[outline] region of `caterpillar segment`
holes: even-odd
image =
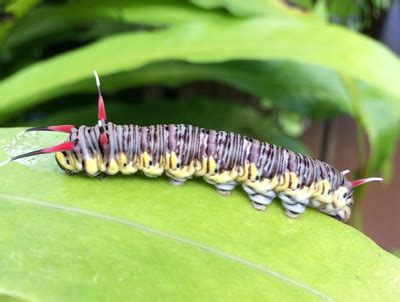
[[[381,178],[371,178],[349,181],[346,177],[348,170],[341,172],[326,163],[275,145],[230,132],[210,130],[194,126],[181,124],[141,126],[135,125],[117,125],[107,120],[98,75],[95,73],[99,96],[98,101],[98,123],[94,126],[85,126],[63,125],[31,128],[26,131],[53,131],[69,133],[66,142],[56,146],[31,152],[14,157],[11,161],[24,157],[48,153],[55,153],[56,162],[65,172],[72,174],[83,172],[92,177],[105,174],[112,175],[119,173],[130,175],[140,171],[149,177],[157,177],[165,173],[170,179],[171,184],[179,186],[194,177],[203,177],[206,182],[212,184],[221,195],[229,195],[239,183],[249,197],[254,208],[263,212],[274,198],[279,198],[287,216],[296,218],[305,211],[306,207],[311,207],[343,221],[348,220],[351,214],[353,188],[371,181],[381,181]]]

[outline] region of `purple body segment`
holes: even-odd
[[[74,141],[78,139],[81,143],[75,147],[74,152],[82,156],[93,155],[101,153],[104,159],[115,158],[118,153],[124,153],[129,161],[133,160],[145,151],[150,155],[153,161],[157,162],[168,153],[175,152],[178,159],[179,166],[186,166],[195,161],[202,163],[202,159],[212,157],[217,165],[216,171],[207,171],[207,173],[220,173],[250,164],[256,164],[260,180],[284,175],[288,171],[296,174],[301,186],[308,186],[326,178],[331,184],[330,191],[334,191],[346,181],[344,175],[334,168],[327,164],[304,155],[296,153],[275,145],[248,138],[242,135],[229,132],[209,130],[189,125],[178,124],[146,126],[128,125],[117,125],[107,122],[106,131],[110,143],[105,149],[99,142],[99,126],[91,127],[82,126],[70,134],[69,140]],[[249,179],[253,176],[249,173]]]

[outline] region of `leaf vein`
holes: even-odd
[[[265,274],[303,289],[311,293],[325,301],[334,301],[334,299],[321,292],[282,273],[274,270],[265,266],[228,253],[211,246],[169,233],[154,229],[136,222],[125,220],[121,218],[74,207],[56,204],[51,202],[13,195],[4,194],[0,193],[0,198],[13,202],[19,202],[64,212],[71,214],[75,214],[92,218],[100,219],[107,222],[115,223],[153,235],[161,237],[181,243],[207,252],[215,256],[217,256],[259,271]]]

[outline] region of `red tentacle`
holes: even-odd
[[[11,162],[12,161],[22,158],[32,156],[43,154],[59,152],[68,151],[72,151],[74,147],[74,142],[70,141],[68,141],[61,144],[51,147],[45,148],[38,150],[19,155],[11,158]]]
[[[30,128],[26,130],[26,132],[35,131],[51,131],[58,132],[71,133],[73,128],[77,128],[76,127],[75,125],[59,125],[55,126],[51,126],[37,127]]]
[[[383,179],[378,177],[370,177],[372,178],[367,178],[363,179],[355,180],[351,182],[353,188],[354,187],[360,186],[366,183],[374,181],[383,181]]]

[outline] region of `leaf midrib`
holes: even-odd
[[[273,277],[279,280],[307,291],[312,294],[325,301],[334,301],[333,298],[308,285],[295,280],[288,276],[265,266],[228,253],[212,246],[176,235],[158,230],[142,224],[117,217],[83,209],[59,204],[52,202],[15,195],[4,194],[0,193],[0,198],[10,202],[17,202],[45,208],[70,214],[73,214],[94,219],[98,219],[109,223],[113,223],[125,226],[126,227],[170,240],[207,252],[212,255],[234,262]]]

